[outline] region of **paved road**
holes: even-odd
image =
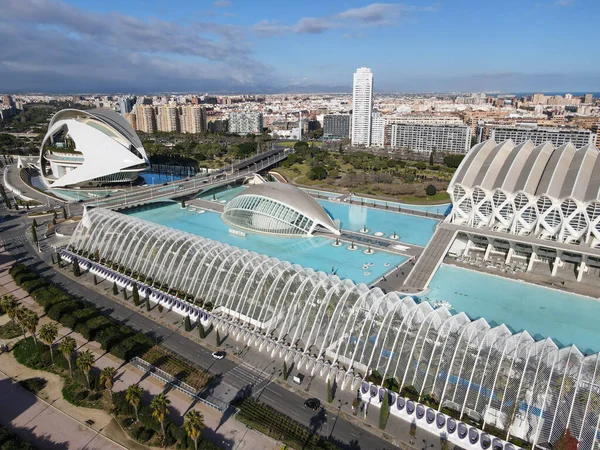
[[[221,385],[215,392],[226,392],[229,397],[248,385],[250,380],[256,379],[256,372],[249,370],[249,366],[244,364],[240,365],[228,359],[216,361],[211,357],[211,351],[150,319],[122,305],[118,302],[89,289],[58,272],[45,262],[40,260],[37,254],[29,244],[22,244],[9,251],[20,259],[34,265],[39,272],[73,294],[96,304],[113,317],[140,331],[147,333],[161,345],[177,353],[214,374],[223,374]],[[260,400],[282,412],[291,416],[304,425],[310,426],[316,413],[303,406],[304,398],[275,383],[268,383],[272,373],[263,373],[256,382],[253,391],[259,393]],[[340,416],[332,429],[322,428],[321,433],[326,436],[329,431],[332,437],[347,444],[347,448],[357,449],[390,449],[395,448],[385,440],[346,420]],[[28,226],[18,217],[4,221],[6,230],[2,232],[2,238],[10,239],[14,236],[22,236]],[[6,213],[5,209],[0,211],[0,217]]]

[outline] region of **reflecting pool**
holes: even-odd
[[[581,351],[600,351],[600,328],[597,323],[600,316],[600,301],[590,298],[496,276],[448,265],[442,265],[435,274],[429,286],[430,290],[426,295],[431,300],[444,300],[450,303],[456,311],[464,311],[472,319],[483,317],[490,323],[505,324],[515,332],[526,329],[534,338],[551,337],[561,346],[576,344]]]
[[[342,278],[348,278],[357,283],[371,284],[407,259],[397,254],[378,251],[370,255],[363,254],[365,248],[360,246],[354,251],[348,250],[349,243],[338,247],[333,246],[334,240],[320,237],[299,238],[289,238],[248,233],[245,237],[230,233],[230,227],[223,222],[218,213],[208,212],[201,214],[181,208],[179,203],[150,209],[127,213],[133,216],[159,224],[191,233],[263,254],[316,270],[335,274]]]

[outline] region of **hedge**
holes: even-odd
[[[35,301],[42,306],[49,317],[59,322],[66,327],[81,333],[86,339],[98,341],[103,349],[108,351],[118,357],[128,360],[135,356],[141,355],[154,345],[154,341],[143,333],[139,333],[131,328],[108,316],[103,315],[102,311],[90,302],[75,298],[58,286],[46,280],[35,272],[22,264],[16,264],[11,267],[9,271],[15,282],[30,294]]]

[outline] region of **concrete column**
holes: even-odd
[[[467,240],[465,248],[463,254],[463,256],[468,256],[469,251],[472,244],[472,243],[471,239],[467,236]]]
[[[556,276],[557,271],[562,262],[559,256],[556,256],[554,262],[554,264],[552,268],[551,276]]]
[[[529,272],[532,270],[533,266],[533,265],[537,260],[537,255],[535,251],[536,250],[533,250],[529,260],[527,268],[527,272]]]
[[[484,261],[487,261],[489,257],[489,255],[493,247],[492,245],[488,243],[486,250],[484,254]]]
[[[579,264],[577,277],[577,281],[581,283],[583,275],[586,271],[587,273],[587,266],[585,260],[585,259],[582,255],[582,262]]]
[[[505,259],[505,264],[510,264],[511,259],[514,253],[514,249],[511,245],[507,253],[506,260]]]

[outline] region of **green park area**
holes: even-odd
[[[383,156],[364,151],[324,151],[320,148],[305,142],[295,143],[296,152],[288,157],[276,170],[293,183],[303,186],[346,193],[350,192],[363,195],[380,196],[395,199],[405,203],[420,204],[436,204],[449,202],[449,198],[446,189],[456,169],[462,160],[463,155],[448,155],[443,157],[443,163],[437,165],[432,158],[427,162],[396,158],[392,155]]]

